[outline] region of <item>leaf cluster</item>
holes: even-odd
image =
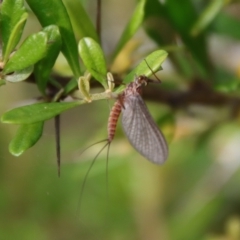
[[[11,1],[13,0],[5,0],[1,6],[1,24],[2,46],[1,66],[2,70],[0,74],[1,82],[1,86],[9,82],[16,83],[29,79],[30,75],[33,76],[35,82],[42,96],[41,103],[34,104],[13,109],[3,114],[1,119],[3,123],[20,124],[19,130],[10,144],[9,150],[13,154],[18,156],[38,141],[42,134],[44,122],[62,113],[62,112],[93,100],[105,99],[109,97],[107,94],[91,95],[88,81],[92,77],[101,83],[106,91],[112,91],[107,80],[107,66],[104,54],[100,44],[98,35],[92,23],[81,4],[79,3],[82,15],[81,16],[79,28],[82,33],[82,37],[77,45],[70,18],[65,6],[61,0],[42,1],[26,0],[27,3],[42,25],[42,30],[27,37],[17,49],[16,48],[21,38],[24,27],[28,17],[28,13],[23,0]],[[139,2],[133,15],[126,27],[113,54],[112,61],[138,29],[144,18],[144,14],[145,0]],[[69,82],[64,85],[52,77],[53,68],[58,56],[61,51],[64,55],[73,73],[73,77]],[[153,71],[157,71],[168,54],[163,50],[159,50],[150,54],[146,59],[149,63]],[[148,76],[152,73],[143,62],[138,65],[137,69],[133,70],[123,79],[126,84],[134,79],[134,74],[144,74]],[[62,102],[78,86],[84,100],[69,102]],[[81,58],[83,65],[80,64],[79,57]],[[54,88],[49,89],[49,86],[54,86]],[[88,72],[90,77],[86,78]],[[83,70],[87,71],[84,75]]]

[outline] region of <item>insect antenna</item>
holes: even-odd
[[[114,138],[116,130],[117,122],[119,118],[120,112],[121,114],[122,102],[121,104],[122,99],[120,97],[115,103],[112,108],[109,115],[108,122],[108,138],[104,140],[102,140],[87,147],[83,152],[87,150],[89,148],[97,144],[102,142],[107,141],[107,142],[101,149],[94,158],[89,168],[88,169],[83,181],[82,186],[80,193],[78,211],[77,210],[78,214],[80,211],[80,207],[82,200],[82,198],[84,187],[86,183],[87,178],[91,169],[100,153],[108,146],[107,151],[106,171],[106,179],[107,189],[106,187],[107,195],[107,202],[108,200],[108,163],[109,157],[110,145]]]
[[[155,73],[149,65],[146,60],[145,58],[144,60],[145,62],[147,66],[148,66],[152,73],[158,81],[160,84],[161,82],[161,80],[157,77]],[[151,79],[148,79],[148,82],[155,82],[155,83],[157,82]]]
[[[98,157],[104,149],[108,146],[107,155],[107,161],[106,168],[108,171],[108,162],[109,150],[111,142],[107,139],[105,139],[100,141],[99,141],[93,144],[92,144],[83,150],[81,154],[91,147],[99,143],[107,141],[107,142],[100,150],[96,155],[92,161],[84,177],[80,192],[78,204],[77,211],[77,216],[80,216],[80,214],[82,199],[84,190],[88,176],[92,168]],[[106,175],[106,179],[108,183],[108,179]]]
[[[108,184],[109,180],[108,175],[108,171],[109,157],[109,153],[110,149],[111,141],[107,142],[109,143],[107,146],[107,152],[106,167],[106,177],[105,175],[106,179],[106,209],[108,209],[107,206],[109,206],[109,191],[108,186],[109,186]],[[107,216],[107,211],[106,214]],[[106,218],[107,220],[107,217]]]

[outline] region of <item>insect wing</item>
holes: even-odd
[[[124,108],[122,108],[122,124],[124,131],[132,146],[142,155],[152,162],[157,164],[161,164],[167,159],[168,153],[168,149],[166,141],[163,135],[152,118],[141,96],[138,94],[136,95],[128,96],[124,102]]]

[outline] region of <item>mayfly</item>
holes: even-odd
[[[168,153],[168,149],[166,141],[163,135],[157,126],[150,114],[141,96],[142,92],[142,88],[148,84],[148,83],[153,81],[143,75],[138,75],[140,76],[136,76],[134,82],[128,84],[126,88],[123,93],[119,95],[117,100],[111,110],[110,115],[108,121],[108,144],[110,145],[114,137],[116,129],[116,125],[120,114],[122,111],[122,126],[124,131],[132,146],[143,156],[150,161],[157,164],[161,164],[167,159]]]
[[[103,141],[107,141],[107,142],[95,157],[90,168],[93,164],[98,156],[106,146],[108,146],[107,161],[108,159],[109,147],[114,138],[116,130],[117,123],[120,115],[122,112],[122,126],[124,131],[132,146],[143,156],[150,161],[156,164],[161,164],[167,159],[168,155],[168,147],[165,139],[163,135],[154,121],[149,112],[146,105],[143,100],[141,96],[143,87],[147,85],[150,82],[155,82],[144,75],[140,75],[136,76],[133,82],[128,84],[123,92],[124,93],[119,94],[117,100],[111,109],[110,114],[108,120],[108,138],[89,146],[87,149],[92,146]]]
[[[150,82],[155,82],[144,75],[140,75],[135,77],[134,82],[127,85],[123,93],[119,94],[117,100],[111,109],[108,121],[108,138],[89,146],[87,149],[92,146],[103,141],[107,141],[107,142],[94,158],[84,178],[81,190],[79,204],[79,210],[84,186],[88,175],[92,166],[99,155],[107,145],[108,146],[107,153],[107,165],[108,161],[109,151],[110,145],[114,138],[116,130],[117,123],[120,115],[122,112],[122,123],[123,129],[132,146],[143,156],[150,161],[156,164],[162,164],[167,159],[168,155],[168,147],[165,139],[163,135],[154,121],[149,112],[141,96],[143,87],[147,85]]]

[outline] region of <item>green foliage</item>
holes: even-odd
[[[231,37],[232,38],[238,40],[240,39],[240,34],[238,30],[240,24],[240,20],[228,14],[221,12],[216,18],[212,25],[212,26],[213,31],[219,34]],[[232,27],[229,27],[230,26]]]
[[[42,135],[43,128],[44,122],[39,122],[35,123],[22,125],[21,124],[14,138],[11,142],[9,146],[9,150],[12,154],[16,156],[20,156],[23,153],[29,148],[33,146],[39,139]]]
[[[216,0],[218,1],[214,0],[216,1],[212,1],[200,15],[198,20],[192,28],[191,33],[194,36],[198,35],[199,33],[209,25],[216,16],[221,11],[225,4],[227,4],[228,0],[220,0],[222,1]]]
[[[43,32],[38,32],[40,33],[34,34],[32,35],[27,38],[20,47],[15,53],[8,61],[4,67],[3,73],[6,74],[19,70],[21,70],[35,64],[37,62],[45,56],[47,49],[47,34]]]
[[[68,10],[71,14],[71,22],[74,23],[75,27],[74,29],[76,32],[80,37],[81,38],[87,36],[93,39],[97,42],[99,42],[99,38],[97,34],[96,30],[89,16],[86,11],[82,5],[80,1],[65,1],[65,5],[67,6]],[[76,10],[77,8],[77,12]]]
[[[238,1],[222,0],[205,1],[153,0],[125,1],[102,3],[102,10],[96,7],[94,1],[56,0],[4,0],[0,5],[0,92],[1,133],[0,190],[0,236],[4,239],[124,239],[202,240],[240,239],[239,186],[240,177],[239,150],[240,138],[239,113],[240,67],[238,53],[240,34],[240,23],[237,13],[240,8]],[[146,161],[128,145],[127,141],[117,128],[116,138],[110,145],[108,170],[109,198],[106,209],[105,183],[106,155],[100,155],[89,175],[84,187],[84,192],[80,210],[80,221],[76,216],[80,188],[90,164],[95,155],[95,148],[78,155],[75,150],[80,149],[106,137],[107,106],[99,100],[116,97],[139,74],[155,79],[154,72],[162,83],[146,87],[143,95],[146,100],[153,100],[156,104],[149,104],[150,111],[169,143],[170,158],[163,166],[157,167]],[[53,159],[54,143],[51,122],[46,122],[63,113],[61,146],[64,158],[64,164],[61,178],[57,179],[55,166],[49,164]],[[103,24],[91,22],[96,18],[95,12],[102,14]],[[34,15],[41,26],[30,26]],[[34,103],[21,103],[30,97],[34,99]],[[107,210],[109,214],[107,228],[104,219]],[[12,134],[13,125],[19,125],[15,135]],[[18,161],[6,151],[10,141],[8,150]]]
[[[39,103],[25,106],[17,108],[10,110],[3,114],[1,120],[6,123],[17,124],[29,124],[47,120],[50,119],[67,110],[80,105],[81,101],[77,102],[65,102],[57,103],[59,102],[45,103]]]
[[[131,82],[135,75],[145,75],[149,77],[150,76],[155,72],[159,71],[162,64],[166,59],[168,54],[167,53],[166,51],[162,50],[158,50],[154,52],[153,52],[149,55],[134,69],[125,77],[123,82],[126,83],[127,83]],[[151,68],[148,67],[151,66]]]
[[[19,42],[28,15],[24,6],[24,1],[22,0],[9,0],[3,2],[1,8],[1,24],[2,42],[2,46],[3,58],[4,62],[6,62],[10,54]]]
[[[50,0],[52,1],[44,0],[36,2],[35,0],[27,0],[28,4],[36,15],[40,22],[43,27],[51,25],[55,25],[59,27],[62,39],[62,51],[66,58],[73,72],[75,77],[81,76],[81,73],[78,61],[77,46],[74,35],[71,23],[67,12],[61,0]]]
[[[14,71],[14,72],[8,75],[5,75],[4,78],[6,81],[15,83],[18,82],[25,80],[30,76],[33,71],[33,65],[30,66],[21,70]]]
[[[79,52],[80,56],[83,61],[84,64],[88,70],[96,80],[98,80],[107,90],[107,84],[106,79],[107,69],[106,64],[102,50],[98,43],[96,43],[93,39],[89,38],[84,38],[80,40],[79,45]]]

